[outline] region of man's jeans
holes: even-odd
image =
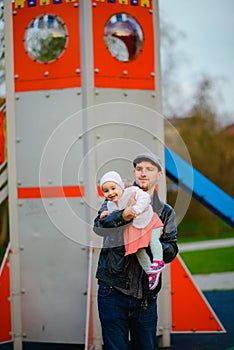
[[[142,301],[132,297],[124,295],[124,294],[104,284],[100,284],[98,292],[98,306],[104,344],[104,350],[155,350],[156,344],[157,309],[156,301],[151,302],[145,309],[143,304],[142,306]],[[131,346],[129,342],[129,334],[131,341]]]

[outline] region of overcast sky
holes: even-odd
[[[184,54],[184,61],[175,72],[176,78],[180,86],[182,92],[181,101],[189,101],[193,88],[200,77],[204,74],[212,78],[215,83],[215,106],[224,124],[234,121],[234,0],[159,0],[160,17],[179,31],[183,32],[185,36],[178,39],[177,50]],[[180,108],[178,98],[175,107],[175,113]],[[165,62],[162,61],[162,67]]]

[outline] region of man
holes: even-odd
[[[135,201],[133,196],[127,206],[123,211],[116,211],[101,219],[100,216],[102,211],[107,210],[106,206],[106,202],[104,202],[94,222],[94,231],[99,235],[104,236],[103,247],[100,254],[96,276],[99,284],[98,297],[98,306],[105,350],[154,350],[156,345],[157,309],[157,304],[156,302],[158,293],[161,288],[161,276],[158,286],[152,291],[149,290],[147,274],[142,269],[139,264],[135,254],[125,256],[125,251],[123,239],[124,226],[130,224],[133,218],[131,214],[131,208]],[[153,209],[159,216],[164,225],[162,234],[160,238],[163,249],[163,259],[166,263],[170,263],[176,256],[178,252],[176,241],[177,228],[176,230],[175,212],[169,205],[162,202],[159,198],[155,188],[163,174],[161,161],[159,157],[151,153],[141,153],[133,159],[135,183],[133,183],[149,193],[151,197],[151,202]],[[131,342],[131,348],[129,344],[129,335]],[[150,249],[147,250],[150,257]]]

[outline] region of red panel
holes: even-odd
[[[80,47],[79,24],[79,10],[78,1],[74,2],[57,4],[52,4],[45,6],[39,6],[29,7],[25,4],[24,8],[14,9],[14,3],[13,6],[13,14],[14,50],[15,82],[15,91],[19,92],[22,91],[57,89],[73,87],[81,87],[81,82],[80,73],[76,73],[80,68]],[[63,20],[66,25],[68,33],[68,43],[66,49],[56,61],[46,64],[33,61],[25,51],[24,42],[25,31],[27,27],[34,18],[45,13],[56,15]]]
[[[84,195],[84,187],[82,186],[65,186],[61,187],[57,186],[58,187],[34,187],[22,188],[18,188],[18,198],[21,199],[29,199],[48,198],[52,198],[73,197],[83,197]]]
[[[5,139],[4,122],[4,111],[1,111],[0,114],[0,166],[5,160]]]
[[[177,332],[223,332],[225,331],[208,302],[200,291],[195,285],[189,272],[178,256],[171,264],[171,285],[172,317],[172,331]]]
[[[9,261],[8,257],[9,253],[9,245],[8,248],[5,254],[5,257],[2,263],[0,275],[0,308],[1,312],[0,323],[0,343],[3,342],[10,341],[11,339],[11,334],[10,336],[11,328],[11,310],[9,298],[10,298],[10,282]]]
[[[154,38],[152,6],[150,0],[150,7],[133,6],[129,4],[125,5],[117,3],[98,2],[93,8],[93,35],[94,57],[94,71],[95,69],[94,83],[95,87],[116,88],[155,90],[155,77]],[[142,51],[135,61],[127,62],[121,62],[111,56],[105,44],[104,37],[104,28],[111,15],[123,12],[133,16],[140,25],[143,30],[144,42]],[[128,72],[128,74],[123,74],[124,70]]]

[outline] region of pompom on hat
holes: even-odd
[[[100,180],[100,188],[102,189],[103,184],[109,181],[109,182],[113,182],[117,184],[123,189],[124,189],[124,183],[121,178],[121,177],[117,172],[113,171],[108,171],[110,172],[105,173]]]

